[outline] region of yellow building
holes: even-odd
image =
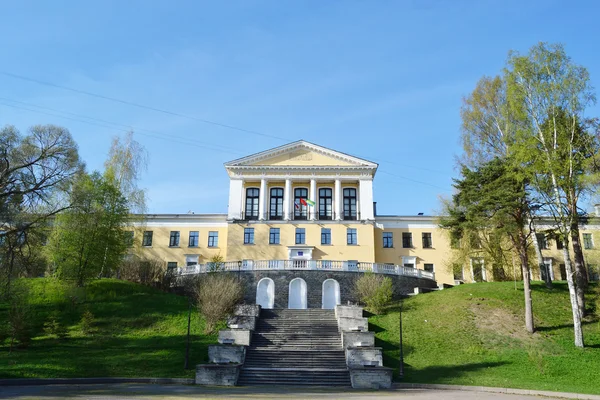
[[[134,234],[141,247],[140,257],[160,259],[171,268],[195,268],[200,264],[207,264],[217,256],[222,256],[226,267],[232,269],[281,268],[370,271],[403,274],[414,274],[435,279],[439,284],[453,284],[457,281],[487,280],[490,275],[484,262],[475,257],[457,273],[449,264],[452,252],[447,234],[439,228],[435,216],[390,216],[376,215],[373,198],[373,182],[378,164],[304,141],[299,141],[232,161],[225,164],[230,180],[228,214],[172,214],[150,215]],[[554,279],[563,279],[562,254],[549,244],[542,251]],[[600,243],[597,224],[585,227],[582,231],[586,251],[595,258],[594,243]]]

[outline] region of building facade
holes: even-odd
[[[474,256],[458,269],[452,265],[453,255],[448,236],[438,225],[435,216],[389,216],[377,214],[374,201],[373,184],[378,165],[373,162],[355,157],[304,141],[299,141],[225,163],[230,181],[228,214],[174,214],[148,215],[144,224],[134,231],[134,241],[138,243],[139,257],[161,259],[168,268],[188,268],[221,260],[228,265],[244,270],[259,266],[263,269],[337,269],[351,271],[386,271],[407,274],[414,269],[442,284],[492,279],[484,260]],[[555,242],[540,237],[544,260],[553,279],[565,279],[562,255]],[[590,278],[595,279],[596,242],[600,245],[599,225],[595,220],[582,228],[582,241],[591,266]],[[533,278],[540,278],[545,271],[539,271]]]

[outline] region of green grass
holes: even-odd
[[[186,298],[124,281],[105,279],[92,282],[85,289],[70,289],[52,279],[27,279],[19,282],[30,289],[30,301],[29,322],[36,335],[28,348],[9,351],[9,341],[0,342],[0,378],[103,377],[193,377],[193,370],[184,370],[184,362],[187,328],[188,304]],[[207,360],[207,344],[216,343],[216,336],[202,335],[203,323],[196,310],[192,310],[190,367]],[[45,334],[42,326],[51,314],[58,314],[69,331],[69,336],[63,340]],[[80,323],[84,310],[90,310],[94,317],[92,334],[83,334]],[[0,321],[7,321],[7,304],[0,303]]]
[[[405,374],[403,381],[408,382],[490,386],[600,394],[600,324],[596,316],[585,318],[584,329],[585,349],[574,348],[571,312],[566,283],[555,282],[554,289],[548,290],[540,283],[533,283],[533,307],[537,332],[530,336],[524,329],[524,304],[522,286],[515,287],[513,282],[468,284],[437,292],[415,296],[403,301],[403,327]],[[385,314],[370,317],[370,330],[376,331],[376,345],[384,348],[384,365],[394,368],[397,377],[399,361],[399,304],[393,304]],[[596,300],[596,288],[591,286],[587,301],[591,306]]]

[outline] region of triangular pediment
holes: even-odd
[[[268,167],[284,167],[288,166],[293,167],[311,166],[334,167],[356,167],[377,168],[377,164],[370,161],[359,158],[308,142],[302,140],[235,160],[225,164],[226,167],[257,167],[261,166]]]

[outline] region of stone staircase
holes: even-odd
[[[342,345],[337,321],[333,310],[311,309],[274,309],[270,310],[262,310],[251,339],[251,345],[246,349],[245,361],[240,373],[238,385],[272,385],[350,386],[351,384],[344,351]]]

